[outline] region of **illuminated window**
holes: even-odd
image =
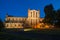
[[[37,11],[36,13],[36,18],[37,16]]]
[[[6,26],[8,27],[8,23]]]
[[[31,13],[31,18],[32,16],[32,11]]]
[[[11,19],[14,21],[14,18]]]
[[[10,18],[7,19],[10,20]]]
[[[16,24],[15,25],[16,27]]]
[[[21,24],[17,25],[20,26],[20,25]]]
[[[31,26],[32,24],[32,18],[31,20]]]
[[[35,11],[33,11],[33,18],[35,14]]]
[[[36,25],[37,23],[37,18],[36,20]]]

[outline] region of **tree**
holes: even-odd
[[[60,9],[58,9],[56,15],[56,20],[55,25],[56,27],[60,27]]]
[[[1,30],[2,29],[5,27],[1,19],[0,20],[0,32]]]
[[[45,6],[44,10],[45,14],[45,18],[44,18],[43,22],[48,24],[55,25],[55,27],[60,27],[60,9],[56,11],[56,9],[55,11],[52,5],[52,4]]]
[[[45,14],[45,20],[44,18],[43,22],[49,24],[53,24],[54,14],[54,9],[52,5],[52,4],[45,6],[44,10]]]

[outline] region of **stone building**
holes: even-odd
[[[36,24],[35,25],[38,23],[39,23],[39,16],[40,18],[39,14],[40,15],[39,11],[40,12],[39,10],[30,10],[29,8],[28,12],[28,16],[27,21],[32,25]]]
[[[30,25],[31,25],[31,28],[33,28],[33,26],[39,23],[41,23],[39,22],[43,20],[43,18],[40,18],[40,10],[32,10],[28,9],[28,17],[17,17],[11,16],[7,14],[5,20],[5,28],[24,28],[23,23],[24,25],[24,21],[25,22]]]

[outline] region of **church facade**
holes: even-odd
[[[24,28],[24,26],[23,26],[25,23],[30,25],[31,28],[33,28],[33,27],[41,22],[43,22],[41,21],[45,18],[40,18],[40,10],[32,10],[28,9],[28,17],[19,17],[9,16],[7,13],[5,20],[5,28]]]

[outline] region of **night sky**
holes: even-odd
[[[40,11],[40,17],[44,17],[45,16],[44,11],[44,7],[47,5],[52,4],[55,10],[58,10],[60,7],[60,0],[0,0],[0,17],[3,21],[6,15],[7,12],[9,15],[16,16],[20,16],[27,17],[29,7],[31,9],[41,10]]]

